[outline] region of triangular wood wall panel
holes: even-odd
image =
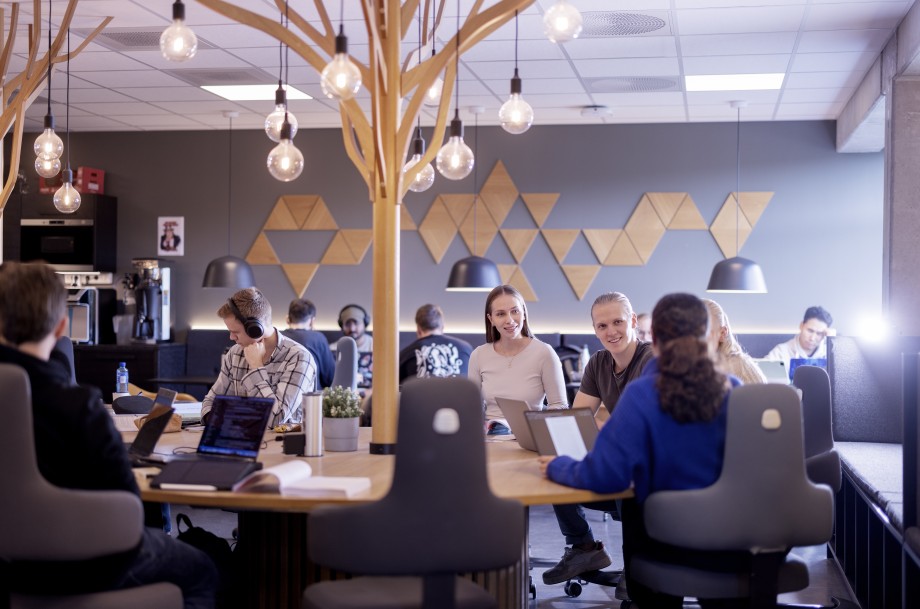
[[[664,225],[668,226],[679,208],[687,193],[681,192],[646,192],[643,198],[647,198],[652,205]]]
[[[557,201],[561,193],[522,193],[521,196],[532,217],[538,226],[542,227]]]
[[[691,196],[687,195],[667,226],[668,230],[704,230],[709,229],[707,225]]]
[[[302,228],[316,204],[321,198],[317,195],[285,195],[280,198],[288,208],[292,215],[298,228]]]
[[[334,237],[323,256],[321,263],[335,265],[352,265],[358,263],[344,236],[338,232]]]
[[[452,219],[455,226],[459,227],[470,212],[476,196],[472,194],[442,194],[439,198]],[[485,210],[479,210],[480,212]]]
[[[263,227],[263,230],[298,230],[300,227],[284,200],[284,197],[280,197],[276,203],[273,209]]]
[[[578,299],[581,300],[596,277],[601,267],[600,265],[562,265],[562,269]]]
[[[640,266],[644,264],[642,259],[626,232],[622,232],[604,262],[604,266]]]
[[[342,229],[340,232],[352,253],[355,259],[355,264],[360,264],[364,258],[370,246],[372,239],[372,230],[368,229]]]
[[[298,298],[302,298],[306,290],[313,278],[319,266],[318,264],[301,264],[282,264],[282,268],[287,278]]]
[[[253,265],[268,265],[279,264],[280,261],[270,242],[264,232],[260,232],[246,256],[246,261]]]
[[[622,233],[622,229],[582,229],[584,234],[599,263],[605,264],[612,249],[617,240]]]
[[[648,261],[652,253],[665,232],[666,228],[649,200],[644,196],[633,212],[624,229],[644,263]]]
[[[419,234],[437,264],[439,265],[457,232],[457,227],[453,220],[450,212],[442,197],[437,197],[419,227]]]
[[[473,254],[480,256],[484,256],[498,232],[498,227],[490,214],[484,213],[485,205],[483,199],[477,199],[475,205],[463,220],[459,228],[462,239]],[[475,223],[475,244],[473,238],[474,230]],[[475,208],[475,217],[473,212]]]
[[[316,204],[304,223],[301,229],[308,230],[337,230],[338,226],[323,199],[319,197]]]
[[[571,249],[574,243],[581,231],[578,229],[542,229],[541,231],[546,242],[553,254],[557,262],[561,264]]]
[[[533,243],[538,233],[538,229],[502,229],[500,232],[509,249],[517,262],[520,264],[523,260]]]
[[[498,160],[479,193],[481,198],[485,201],[486,207],[494,220],[496,227],[501,226],[518,197],[518,191],[506,169],[503,163]]]

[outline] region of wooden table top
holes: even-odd
[[[143,500],[191,505],[272,511],[305,512],[319,505],[332,503],[373,501],[382,498],[390,488],[395,455],[371,455],[368,450],[371,433],[371,428],[361,428],[358,450],[351,452],[327,452],[321,457],[296,457],[282,454],[282,442],[274,440],[281,435],[270,431],[266,435],[266,446],[261,450],[259,459],[267,466],[275,465],[287,459],[297,458],[309,463],[315,475],[334,476],[368,476],[371,480],[371,489],[348,499],[310,498],[253,493],[169,491],[150,488],[148,476],[157,472],[154,468],[135,469]],[[508,439],[486,441],[488,477],[491,489],[499,497],[516,499],[527,505],[578,503],[632,497],[632,491],[603,495],[559,485],[546,479],[540,472],[536,453],[520,448],[516,441]],[[195,451],[202,432],[185,430],[179,433],[163,434],[155,451],[161,454],[168,454],[180,447],[190,452]],[[125,440],[131,440],[135,434],[125,433]]]

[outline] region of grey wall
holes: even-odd
[[[881,311],[883,172],[883,154],[837,154],[834,149],[834,122],[744,123],[740,189],[776,193],[741,253],[762,265],[770,292],[764,295],[718,295],[736,330],[747,332],[793,332],[806,306],[821,303],[835,315],[840,334],[856,333],[863,316]],[[644,191],[685,191],[691,195],[708,225],[735,186],[735,123],[707,124],[579,126],[536,126],[522,136],[511,136],[496,128],[482,128],[478,149],[478,185],[484,182],[498,159],[503,162],[520,192],[557,192],[561,195],[544,228],[623,228]],[[185,257],[172,258],[175,329],[181,335],[187,327],[222,327],[213,313],[229,293],[199,287],[208,260],[227,253],[228,132],[99,133],[71,135],[71,163],[105,169],[107,193],[119,198],[119,272],[131,271],[131,258],[156,255],[157,216],[186,216]],[[711,268],[723,256],[708,231],[667,231],[645,267],[603,267],[585,297],[579,301],[544,241],[538,237],[522,266],[540,300],[528,305],[537,332],[590,332],[589,307],[596,295],[609,290],[625,291],[638,310],[650,309],[663,293],[679,290],[703,295]],[[287,185],[270,178],[264,163],[272,143],[259,131],[233,132],[231,254],[245,256],[280,194],[319,194],[341,228],[371,228],[371,210],[366,187],[344,154],[340,130],[300,131],[295,141],[307,159],[301,178]],[[443,306],[451,329],[476,332],[482,325],[483,294],[446,293],[443,289],[452,263],[469,253],[458,236],[438,266],[415,231],[402,231],[401,326],[411,329],[416,306],[428,301]],[[318,305],[320,328],[333,328],[338,309],[347,302],[371,303],[371,251],[360,266],[321,266],[305,295]],[[332,232],[272,234],[277,252],[284,262],[319,262]],[[409,193],[404,201],[410,214],[420,224],[438,193],[473,193],[473,177],[454,183],[439,177],[427,193]],[[257,266],[257,282],[275,304],[279,324],[294,293],[279,266]],[[536,228],[520,198],[503,224],[504,228]],[[582,235],[564,262],[568,264],[598,264]],[[500,237],[487,254],[499,264],[515,262]],[[467,125],[467,142],[472,145],[475,131]],[[38,180],[30,166],[26,169],[31,181]]]

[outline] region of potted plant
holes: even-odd
[[[359,419],[363,412],[361,408],[361,398],[359,394],[348,387],[336,386],[323,389],[323,437],[326,450],[333,451],[353,451],[357,450]]]

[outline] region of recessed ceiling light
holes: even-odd
[[[203,85],[201,88],[228,100],[235,101],[240,101],[263,100],[271,101],[275,99],[276,84],[262,84],[258,85]],[[311,96],[289,85],[286,88],[288,101],[297,99],[306,100],[314,99]]]
[[[755,90],[777,90],[781,88],[785,75],[784,73],[768,73],[764,74],[737,74],[715,75],[701,75],[685,76],[685,84],[687,92],[698,91],[732,91]]]

